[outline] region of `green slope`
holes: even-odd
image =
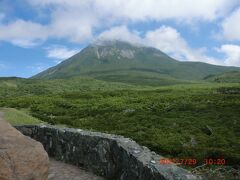
[[[12,108],[4,108],[0,109],[4,114],[4,119],[8,121],[10,124],[15,125],[28,125],[44,123],[43,121],[38,120],[38,119],[31,116],[26,112],[24,110],[20,110],[22,111]]]
[[[103,91],[111,89],[111,90],[130,89],[137,89],[138,87],[131,85],[123,83],[106,82],[89,77],[70,77],[72,78],[60,79],[42,80],[38,79],[34,79],[12,78],[0,78],[0,96],[3,97],[9,97],[26,95],[30,96],[31,95],[52,94],[68,92],[74,92],[79,91],[83,92],[88,91],[103,90]],[[143,88],[145,87],[140,87]]]
[[[235,67],[228,67],[218,66],[197,62],[181,62],[173,59],[162,52],[154,48],[133,45],[128,43],[117,41],[108,41],[101,44],[91,44],[79,53],[64,61],[58,65],[40,73],[33,77],[35,79],[55,79],[76,76],[88,76],[103,80],[129,83],[136,82],[136,78],[141,79],[141,84],[149,84],[149,79],[152,79],[157,85],[166,84],[167,80],[171,84],[176,84],[181,83],[184,81],[200,80],[211,74],[217,74],[240,69]]]
[[[212,82],[225,83],[240,83],[240,71],[231,71],[233,72],[228,72],[218,75],[210,75],[204,78],[204,80]]]

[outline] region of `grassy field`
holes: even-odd
[[[187,158],[196,158],[198,161],[198,165],[202,164],[206,158],[225,158],[228,165],[237,165],[240,161],[240,96],[240,84],[227,84],[207,83],[158,87],[147,87],[131,86],[120,84],[113,88],[101,88],[101,81],[91,81],[87,86],[87,91],[82,88],[78,89],[62,88],[60,86],[65,87],[64,83],[58,86],[53,85],[46,81],[39,83],[46,89],[57,89],[49,93],[37,88],[37,82],[33,86],[30,82],[16,86],[10,82],[12,91],[7,91],[7,96],[2,95],[0,99],[0,107],[8,107],[22,109],[29,109],[29,113],[34,117],[42,121],[52,124],[64,124],[68,126],[97,131],[122,135],[129,137],[146,146],[160,154],[170,157]],[[13,120],[20,117],[21,112],[12,109],[8,109],[6,115]],[[26,90],[19,93],[18,86]],[[23,120],[28,118],[22,116],[21,122],[25,123]],[[3,87],[0,92],[6,92]]]
[[[4,114],[4,119],[10,123],[10,124],[15,125],[27,125],[38,124],[43,123],[42,121],[38,120],[39,119],[33,117],[28,114],[27,113],[27,112],[22,111],[11,108],[1,108],[0,111],[2,111]]]

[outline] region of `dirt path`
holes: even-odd
[[[3,118],[3,112],[0,111],[0,119]]]
[[[66,164],[62,162],[57,161],[53,159],[50,159],[50,165],[49,176],[49,180],[103,180],[103,178],[97,176],[91,173],[81,169],[77,167],[72,165]]]

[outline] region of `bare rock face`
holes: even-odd
[[[42,144],[30,138],[23,135],[9,124],[0,118],[0,179],[3,180],[47,180],[48,178],[49,161],[48,156],[43,147]]]

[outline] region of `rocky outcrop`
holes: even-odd
[[[48,177],[48,171],[49,161],[48,156],[41,143],[37,142],[30,138],[25,136],[18,131],[9,124],[0,118],[0,179],[3,180],[46,180]]]
[[[172,164],[160,164],[159,162],[163,157],[151,151],[147,148],[139,145],[133,140],[119,136],[87,131],[79,129],[64,128],[63,129],[52,126],[39,125],[41,126],[18,126],[16,128],[26,135],[30,136],[43,144],[48,154],[58,160],[64,161],[71,164],[83,167],[91,171],[108,179],[125,180],[193,180],[198,178],[187,171]]]

